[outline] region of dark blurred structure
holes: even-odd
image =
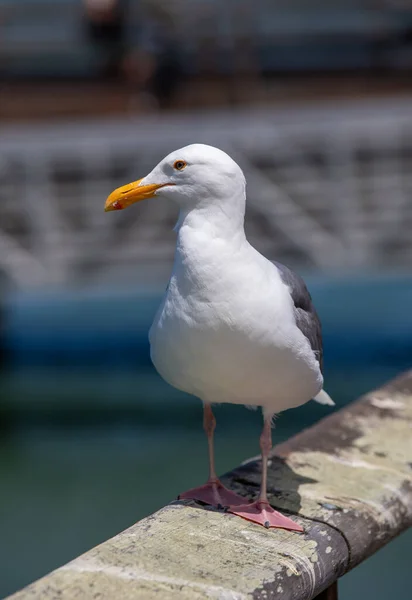
[[[385,0],[318,1],[309,6],[301,0],[225,0],[175,0],[165,3],[158,0],[1,0],[2,74],[12,77],[80,77],[106,74],[98,68],[105,61],[106,51],[111,45],[131,45],[148,36],[148,28],[156,25],[164,29],[163,35],[178,34],[180,50],[185,59],[185,71],[198,74],[205,67],[214,74],[242,70],[245,62],[237,59],[238,52],[252,56],[260,71],[267,74],[290,71],[352,69],[403,69],[412,67],[412,8],[408,2]],[[81,23],[85,18],[89,23],[88,29],[82,30]]]
[[[3,80],[3,112],[0,105],[0,118],[24,116],[18,98],[22,90],[33,92],[33,103],[40,105],[43,98],[43,109],[27,106],[25,115],[93,113],[122,112],[147,107],[129,99],[144,92],[152,95],[155,106],[180,108],[285,98],[284,86],[291,96],[306,97],[345,93],[351,95],[376,91],[399,91],[411,81],[408,75],[412,66],[412,9],[407,2],[367,0],[306,3],[301,0],[286,1],[250,0],[172,0],[166,3],[153,0],[0,0],[0,74]],[[54,99],[62,104],[59,109],[46,102],[52,89]],[[77,80],[77,94],[73,94],[73,84]],[[359,74],[369,82],[359,81]]]
[[[83,0],[84,4],[87,33],[92,44],[98,48],[101,55],[105,57],[104,64],[103,76],[109,77],[118,75],[125,51],[125,38],[127,11],[126,0]]]

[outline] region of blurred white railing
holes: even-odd
[[[247,217],[247,228],[250,239],[266,255],[306,269],[312,266],[325,270],[348,269],[406,268],[412,264],[412,105],[410,99],[349,103],[341,106],[174,115],[133,120],[52,124],[3,129],[0,135],[0,268],[12,282],[22,287],[57,283],[63,285],[127,279],[135,263],[163,264],[172,260],[174,240],[172,228],[177,216],[176,208],[159,199],[124,212],[105,214],[102,209],[106,197],[113,187],[144,175],[168,152],[187,143],[201,142],[219,146],[231,153],[244,169],[248,182],[249,211]]]

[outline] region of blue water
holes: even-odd
[[[15,364],[78,365],[108,365],[111,369],[118,366],[150,365],[147,333],[164,288],[158,289],[114,288],[110,290],[83,290],[47,292],[28,294],[14,293],[5,299],[3,334],[6,350]],[[317,277],[305,277],[322,320],[326,362],[331,366],[341,367],[362,364],[372,367],[392,365],[399,370],[409,368],[412,352],[412,276],[400,274],[333,278]]]

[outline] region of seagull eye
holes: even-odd
[[[185,168],[187,164],[185,161],[181,160],[177,160],[176,162],[175,160],[174,167],[175,169],[181,171]]]

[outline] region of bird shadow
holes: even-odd
[[[300,485],[318,482],[315,479],[297,474],[289,465],[283,457],[274,456],[269,460],[267,490],[269,502],[273,508],[292,515],[298,515],[301,507],[301,498],[299,491]],[[246,502],[256,500],[259,494],[261,478],[261,458],[250,460],[221,477],[222,483],[237,494],[244,497]],[[198,508],[210,511],[219,510],[211,506],[198,501],[177,500],[171,504],[180,503],[189,504]]]
[[[272,456],[269,461],[267,477],[267,491],[270,504],[275,508],[291,514],[298,514],[301,507],[301,496],[299,493],[300,486],[304,484],[317,483],[315,479],[298,474],[289,466],[284,458],[277,456]],[[260,488],[262,463],[260,458],[248,461],[232,471],[226,474],[222,479],[223,483],[229,487],[234,491],[254,501],[258,496]]]

